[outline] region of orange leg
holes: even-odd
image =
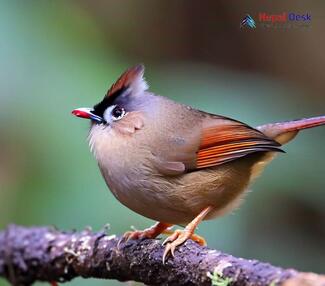
[[[170,252],[173,257],[174,257],[174,252],[177,246],[183,244],[186,240],[191,238],[195,241],[204,246],[205,242],[206,241],[202,238],[198,236],[194,235],[194,232],[199,223],[201,222],[212,209],[212,207],[210,206],[206,208],[186,226],[184,230],[175,230],[173,234],[166,239],[163,243],[164,244],[162,245],[167,244],[163,255],[163,263],[165,263],[166,258]]]
[[[124,234],[122,239],[126,239],[127,240],[131,239],[148,238],[156,238],[157,236],[165,231],[171,226],[173,225],[171,224],[161,222],[157,222],[157,223],[149,228],[146,229],[141,231],[137,230],[133,231],[129,231]]]
[[[51,284],[49,285],[54,286],[58,286],[58,283],[54,281],[53,281],[49,283]]]

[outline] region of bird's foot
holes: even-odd
[[[206,216],[212,209],[212,208],[213,207],[209,206],[204,209],[186,226],[184,230],[175,230],[174,233],[169,236],[163,243],[163,245],[167,244],[166,245],[163,255],[163,263],[165,263],[166,258],[170,252],[173,258],[176,247],[184,243],[186,240],[191,239],[195,241],[201,245],[206,245],[204,238],[194,234],[195,230],[198,225]]]
[[[151,238],[151,239],[155,238],[160,234],[170,227],[172,225],[165,223],[159,222],[157,223],[151,227],[144,230],[140,230],[128,231],[125,233],[124,234],[118,244],[119,245],[122,241],[126,241],[126,242],[132,239],[138,239],[147,238]]]
[[[154,232],[149,228],[144,230],[139,230],[129,231],[125,232],[123,236],[123,239],[127,241],[132,239],[133,240],[144,238],[154,238]]]
[[[163,255],[163,262],[164,264],[166,259],[169,254],[171,254],[173,258],[174,257],[174,253],[176,248],[177,247],[184,243],[186,240],[190,239],[196,242],[202,246],[206,245],[206,242],[204,238],[198,235],[194,234],[191,230],[185,229],[183,230],[175,230],[163,243],[163,245],[166,245]]]

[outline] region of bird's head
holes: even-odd
[[[148,86],[143,77],[144,71],[144,65],[138,65],[129,69],[121,75],[119,79],[112,85],[102,100],[92,108],[79,108],[72,111],[72,114],[78,117],[91,120],[92,129],[97,128],[103,130],[107,129],[108,131],[113,130],[123,134],[128,133],[134,133],[135,131],[143,126],[143,102],[145,101],[144,97]]]

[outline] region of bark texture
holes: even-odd
[[[30,285],[37,281],[52,281],[65,282],[77,277],[89,278],[116,279],[122,281],[133,280],[142,282],[148,285],[240,285],[273,286],[278,285],[293,286],[325,285],[325,276],[309,273],[302,273],[292,269],[285,269],[254,260],[248,260],[232,256],[206,247],[202,247],[192,241],[188,241],[176,250],[175,257],[169,257],[164,265],[161,261],[164,248],[158,240],[147,239],[123,242],[118,245],[119,238],[114,235],[107,235],[104,231],[95,233],[90,230],[85,230],[81,232],[65,232],[49,227],[24,227],[12,225],[0,233],[0,276],[4,277],[13,285]]]

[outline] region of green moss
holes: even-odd
[[[233,280],[233,279],[228,277],[224,277],[221,269],[219,268],[221,267],[216,267],[214,270],[213,274],[209,272],[208,271],[207,275],[211,280],[211,285],[214,286],[226,286],[230,285],[230,284]]]

